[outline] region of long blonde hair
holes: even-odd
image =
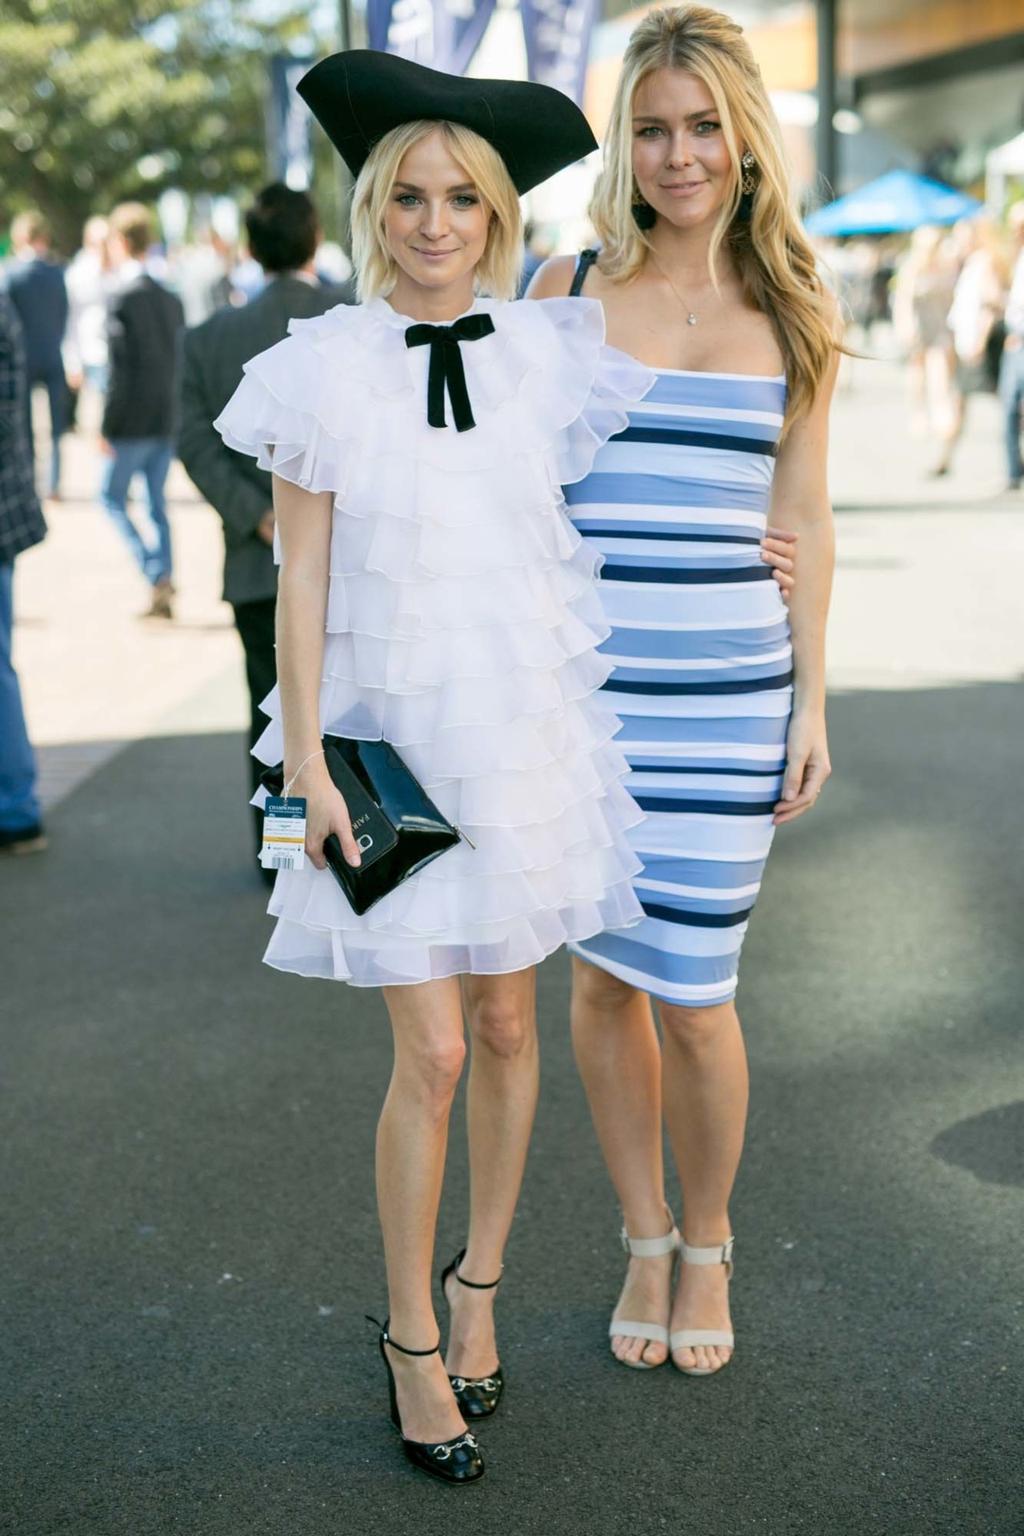
[[[464,125],[443,121],[416,120],[405,123],[385,134],[372,150],[360,172],[354,188],[351,212],[352,252],[360,300],[390,294],[397,280],[398,268],[389,249],[384,230],[384,216],[404,155],[418,142],[432,132],[440,131],[453,158],[461,165],[492,214],[485,251],[475,273],[476,290],[500,299],[511,299],[516,291],[523,254],[522,217],[518,194],[502,158],[488,141]]]
[[[638,276],[652,245],[632,214],[636,193],[632,164],[632,107],[639,83],[652,72],[665,67],[688,71],[702,81],[712,95],[732,161],[733,183],[713,230],[708,257],[711,280],[716,283],[717,256],[725,245],[736,265],[746,298],[770,318],[784,359],[788,385],[786,428],[809,409],[838,346],[833,302],[820,278],[814,252],[794,210],[778,124],[752,52],[741,28],[723,13],[697,4],[654,9],[635,27],[627,45],[605,146],[605,164],[596,184],[590,215],[603,247],[599,267],[610,280],[627,283]],[[756,186],[748,218],[742,204],[740,155],[748,149],[756,161]]]

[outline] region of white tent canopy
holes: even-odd
[[[989,152],[985,161],[986,187],[986,202],[991,210],[1001,212],[1005,199],[1007,179],[1014,176],[1024,176],[1024,131],[1014,138]]]

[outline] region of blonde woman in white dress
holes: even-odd
[[[534,965],[567,942],[639,919],[627,830],[641,815],[621,784],[626,762],[612,743],[618,720],[596,694],[609,669],[596,650],[606,632],[594,586],[598,561],[570,525],[559,486],[585,474],[597,448],[651,383],[647,369],[603,347],[603,320],[596,304],[511,304],[523,247],[518,194],[594,146],[584,118],[563,95],[539,86],[452,78],[388,55],[354,52],[322,61],[299,89],[357,176],[353,209],[354,251],[363,303],[293,324],[289,338],[254,359],[217,425],[227,443],[273,471],[280,571],[277,628],[279,686],[263,705],[271,720],[255,751],[307,800],[306,867],[280,871],[269,909],[278,919],[265,959],[280,969],[382,989],[394,1035],[394,1069],[378,1126],[376,1173],[391,1315],[381,1334],[394,1422],[413,1464],[451,1483],[480,1476],[484,1461],[467,1421],[493,1409],[501,1390],[500,1368],[483,1382],[450,1381],[440,1355],[430,1280],[450,1110],[466,1053],[460,978],[484,979],[487,1003],[470,1011],[478,1033],[469,1095],[475,1251],[448,1268],[449,1289],[487,1287],[496,1280],[523,1170],[536,1093],[527,1074],[510,1093],[501,1039],[533,1040]],[[358,917],[325,864],[322,844],[333,833],[350,863],[359,862],[346,807],[320,752],[323,733],[389,742],[465,840]]]

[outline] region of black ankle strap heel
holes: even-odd
[[[458,1268],[467,1253],[465,1247],[444,1270],[441,1277],[442,1288],[449,1275],[454,1274],[458,1283],[468,1288],[480,1290],[495,1289],[501,1282],[504,1274],[500,1274],[496,1280],[489,1282],[479,1282],[467,1280],[458,1272]]]
[[[463,1416],[470,1421],[486,1417],[494,1413],[500,1401],[505,1385],[504,1373],[500,1361],[491,1375],[478,1378],[469,1378],[450,1374],[449,1380]],[[492,1282],[478,1282],[465,1279],[458,1271],[466,1252],[463,1248],[442,1272],[439,1280],[447,1301],[446,1283],[453,1274],[456,1281],[465,1288],[476,1290],[493,1290],[501,1283],[502,1275]]]
[[[440,1342],[430,1349],[411,1349],[395,1341],[388,1332],[390,1319],[386,1319],[383,1325],[376,1319],[367,1315],[367,1319],[379,1329],[378,1347],[388,1375],[390,1418],[401,1436],[404,1454],[411,1463],[436,1478],[451,1484],[471,1482],[484,1474],[485,1466],[476,1439],[468,1430],[461,1436],[444,1442],[430,1443],[412,1441],[404,1435],[398,1405],[394,1373],[386,1352],[386,1345],[411,1357],[426,1357],[440,1352]]]

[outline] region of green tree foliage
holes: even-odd
[[[192,193],[251,193],[265,178],[265,115],[271,55],[278,52],[323,51],[333,40],[315,38],[311,22],[314,4],[280,0],[276,8],[266,0],[0,0],[0,224],[22,207],[37,207],[49,217],[63,251],[74,249],[84,218],[129,197],[151,202],[171,185]]]

